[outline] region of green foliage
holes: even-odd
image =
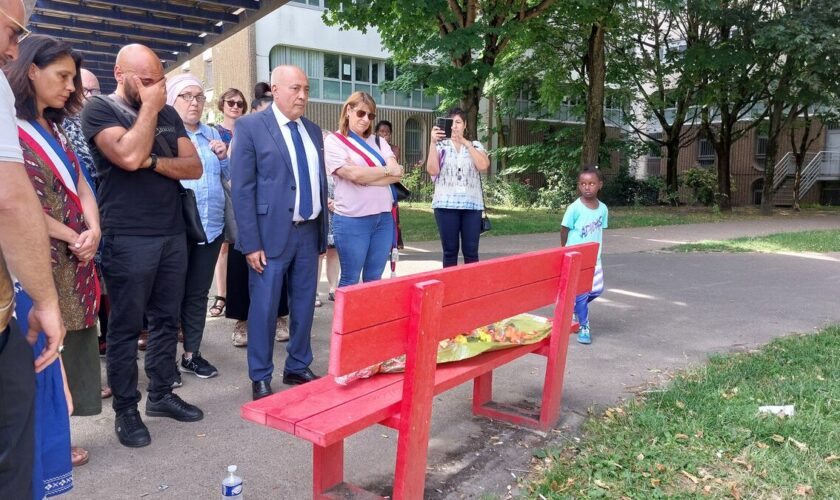
[[[660,191],[664,188],[664,183],[660,177],[650,177],[646,179],[636,179],[629,174],[629,170],[625,167],[621,167],[617,176],[607,180],[599,195],[600,199],[610,206],[649,206],[658,204]]]
[[[409,201],[414,202],[431,202],[434,192],[434,183],[428,180],[428,177],[425,173],[424,166],[411,168],[403,177],[401,182],[411,193]]]
[[[515,179],[509,179],[498,175],[497,177],[484,183],[485,195],[485,199],[488,204],[495,206],[527,208],[534,206],[539,194],[531,187]]]
[[[717,191],[717,173],[711,169],[694,167],[685,172],[682,179],[683,185],[691,189],[695,203],[709,206],[713,204],[715,200],[715,194]]]

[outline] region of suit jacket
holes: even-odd
[[[231,147],[232,153],[230,164],[231,176],[231,193],[235,217],[238,228],[237,249],[246,255],[262,249],[268,258],[274,258],[282,253],[293,229],[292,220],[295,202],[296,186],[291,157],[272,109],[268,107],[264,111],[244,116],[237,120],[235,132]],[[319,248],[321,253],[326,252],[327,234],[327,184],[324,160],[322,128],[305,118],[301,119],[318,152],[321,210],[317,220],[319,228]]]

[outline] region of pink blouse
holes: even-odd
[[[325,163],[327,173],[333,176],[335,183],[334,199],[335,203],[335,213],[343,216],[354,217],[361,217],[386,212],[390,212],[393,200],[390,186],[370,186],[355,183],[339,176],[336,171],[344,165],[349,164],[370,168],[362,156],[352,150],[336,137],[334,133],[329,133],[325,139],[324,144]],[[384,139],[380,138],[380,147],[377,147],[374,135],[372,134],[365,140],[374,149],[378,151],[386,161],[394,155],[389,145]]]

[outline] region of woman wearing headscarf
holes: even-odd
[[[206,319],[206,301],[212,281],[215,264],[223,241],[225,200],[222,182],[230,181],[229,164],[226,146],[217,130],[200,122],[206,99],[202,83],[191,74],[187,73],[176,76],[167,82],[167,104],[172,105],[182,118],[189,137],[195,147],[202,162],[203,170],[201,178],[194,180],[181,180],[183,186],[194,191],[201,220],[207,238],[206,242],[190,242],[188,249],[189,254],[185,292],[181,308],[181,324],[184,334],[184,351],[179,364],[180,370],[195,374],[198,378],[209,378],[217,375],[218,370],[202,356],[200,350]]]

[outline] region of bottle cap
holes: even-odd
[[[229,473],[233,473],[236,472],[237,468],[237,466],[235,465],[229,465],[227,469]]]

